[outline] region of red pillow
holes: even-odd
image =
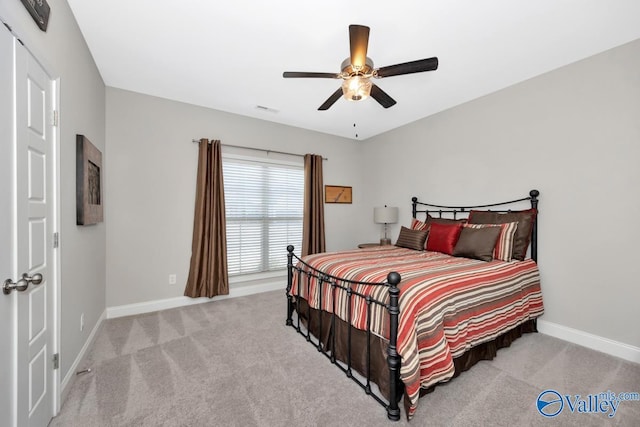
[[[463,225],[461,224],[448,224],[430,223],[430,231],[426,246],[427,251],[434,251],[444,253],[451,255],[460,235]]]

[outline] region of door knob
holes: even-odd
[[[28,282],[34,284],[34,285],[38,285],[42,282],[43,278],[42,274],[38,273],[34,274],[33,276],[29,276],[27,273],[23,273],[22,278]]]
[[[30,283],[37,285],[42,284],[43,277],[41,273],[37,273],[30,277],[27,273],[23,273],[22,278],[15,282],[10,279],[6,279],[3,284],[3,293],[6,295],[10,294],[12,290],[25,291],[28,287]]]
[[[6,295],[10,294],[12,290],[16,289],[18,291],[24,291],[28,288],[29,282],[23,278],[21,279],[20,279],[16,282],[14,282],[10,279],[6,279],[3,284],[3,293]]]

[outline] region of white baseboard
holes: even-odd
[[[640,348],[575,329],[539,319],[537,322],[538,331],[543,334],[557,338],[592,349],[636,363],[640,363]]]
[[[278,279],[277,281],[269,282],[253,285],[231,287],[228,295],[215,296],[213,299],[204,297],[200,298],[192,298],[183,296],[166,299],[150,301],[111,307],[106,308],[107,319],[115,318],[146,313],[185,306],[238,297],[276,290],[282,290],[284,299],[285,286],[286,280]]]
[[[93,344],[96,334],[106,317],[106,309],[100,317],[88,337],[85,343],[78,354],[61,383],[60,402],[64,402],[72,381],[75,377],[79,364]]]

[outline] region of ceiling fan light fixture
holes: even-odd
[[[369,78],[362,76],[356,75],[346,79],[345,79],[342,85],[342,89],[344,98],[350,101],[359,101],[365,99],[370,95],[372,84]]]

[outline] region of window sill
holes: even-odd
[[[263,282],[267,280],[274,279],[281,279],[286,280],[286,269],[275,271],[250,274],[243,275],[233,276],[229,278],[229,282],[230,286],[239,287],[239,286],[252,285],[259,282]]]

